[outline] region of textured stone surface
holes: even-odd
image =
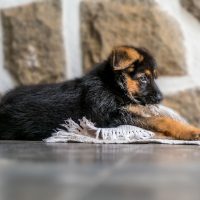
[[[139,0],[99,0],[95,1],[91,0],[84,0],[81,5],[81,25],[82,39],[83,61],[85,69],[89,69],[93,64],[101,61],[107,57],[110,52],[112,47],[118,45],[125,44],[145,47],[150,50],[156,58],[159,64],[160,74],[165,75],[183,75],[186,71],[185,51],[184,47],[182,34],[180,30],[179,25],[173,18],[163,11],[160,8],[153,0],[137,1]]]
[[[191,123],[196,126],[200,127],[200,89],[192,89],[194,90],[189,90],[181,92],[178,93],[170,96],[165,97],[165,99],[163,103],[167,106],[171,107],[183,116]]]
[[[198,0],[181,0],[181,3],[186,10],[188,11],[195,17],[199,20],[200,20],[200,1]]]
[[[11,72],[17,81],[21,84],[44,83],[54,82],[62,80],[64,72],[64,56],[61,26],[61,2],[58,0],[46,0],[48,1],[34,3],[27,5],[2,11],[2,19],[4,39],[4,47],[6,66]]]

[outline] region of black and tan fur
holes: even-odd
[[[57,84],[40,85],[30,86],[24,86],[11,91],[4,96],[0,104],[0,140],[41,140],[50,136],[54,129],[58,128],[67,118],[71,118],[76,121],[84,116],[96,123],[97,127],[114,127],[125,124],[133,125],[156,132],[160,135],[173,137],[179,139],[199,139],[200,134],[200,130],[190,125],[186,125],[166,117],[159,117],[153,116],[145,118],[142,114],[146,105],[153,104],[158,104],[162,99],[162,95],[154,80],[157,76],[157,66],[154,59],[147,50],[130,46],[121,46],[113,49],[110,55],[106,60],[95,67],[92,71],[81,78]]]

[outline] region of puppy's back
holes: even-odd
[[[66,83],[56,84],[43,85],[29,86],[21,87],[11,91],[5,95],[2,99],[0,103],[0,139],[4,139],[11,140],[9,139],[22,140],[39,140],[43,139],[47,137],[52,133],[53,129],[57,128],[59,124],[63,123],[66,118],[71,117],[79,117],[80,113],[79,114],[80,97],[82,89],[80,85],[81,82],[78,78],[77,80],[65,82]]]

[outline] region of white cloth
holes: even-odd
[[[156,133],[137,127],[128,125],[124,125],[113,128],[98,128],[90,121],[84,117],[79,120],[79,124],[75,123],[72,119],[65,120],[65,124],[60,125],[64,128],[63,129],[59,129],[48,138],[43,141],[50,143],[76,142],[87,143],[121,143],[119,144],[126,143],[149,143],[172,144],[181,144],[200,145],[200,141],[187,141],[183,140],[163,139],[158,139],[154,138]],[[156,116],[167,116],[183,123],[187,123],[185,119],[171,109],[161,105],[157,106],[149,106],[148,111],[151,115]]]

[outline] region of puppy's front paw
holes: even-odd
[[[193,131],[192,135],[192,139],[195,140],[200,140],[200,130],[195,130],[197,131]]]
[[[179,139],[193,140],[200,140],[200,129],[195,129],[197,130],[193,130],[189,131],[186,135],[185,133],[185,138],[181,138]]]

